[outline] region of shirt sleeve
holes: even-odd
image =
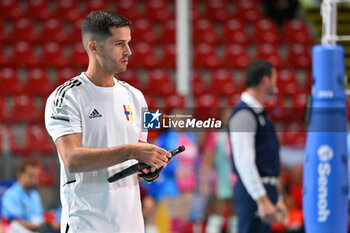
[[[48,132],[52,138],[54,142],[60,137],[66,135],[76,133],[82,133],[81,118],[77,102],[74,98],[67,93],[65,97],[60,97],[54,92],[48,99],[46,103],[45,110],[45,125]]]
[[[43,209],[41,199],[39,193],[36,191],[32,191],[31,196],[31,209],[30,222],[36,224],[40,224],[44,222],[43,213]]]
[[[255,118],[253,114],[248,110],[242,110],[237,113],[231,119],[229,123],[230,137],[233,153],[233,157],[235,164],[237,170],[242,181],[244,185],[251,197],[255,200],[267,193],[262,183],[255,161],[256,152],[255,149],[255,136],[257,128],[257,123]]]
[[[1,200],[2,207],[1,210],[1,214],[4,218],[9,220],[18,219],[24,219],[25,217],[25,212],[23,208],[21,208],[20,201],[18,198],[18,195],[9,194],[10,188],[7,193],[6,191]]]
[[[143,121],[142,123],[143,117],[143,111],[149,108],[148,107],[148,106],[146,101],[142,93],[141,94],[141,100],[140,98],[141,103],[140,116],[141,122],[140,129],[139,140],[142,141],[147,142],[148,132],[148,130],[147,129],[143,129]]]

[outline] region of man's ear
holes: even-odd
[[[89,53],[93,54],[97,54],[97,47],[96,43],[97,45],[96,41],[91,41],[88,43],[88,47]]]

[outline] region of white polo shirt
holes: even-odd
[[[147,140],[147,132],[142,131],[142,107],[148,107],[142,93],[125,82],[114,79],[114,87],[101,87],[94,85],[83,72],[82,74],[68,81],[56,89],[48,98],[45,110],[45,122],[47,130],[55,142],[62,135],[77,133],[82,133],[82,147],[101,148],[107,148]],[[129,160],[105,169],[88,172],[71,173],[67,170],[59,155],[61,167],[61,178],[60,192],[62,207],[62,217],[61,232],[65,232],[68,223],[70,232],[78,233],[82,232],[89,233],[144,232],[144,227],[142,214],[138,179],[136,174],[122,179],[113,183],[108,183],[107,178],[115,173],[136,163],[136,160]]]

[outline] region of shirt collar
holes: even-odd
[[[250,107],[254,110],[254,112],[258,114],[264,111],[264,108],[252,95],[245,91],[245,92],[242,93],[240,99],[244,102]]]

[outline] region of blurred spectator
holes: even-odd
[[[17,182],[5,192],[2,198],[2,217],[11,223],[10,227],[16,232],[29,232],[33,231],[38,232],[58,231],[59,225],[53,218],[51,222],[45,222],[43,214],[43,209],[41,199],[36,189],[39,179],[39,175],[40,169],[37,161],[31,158],[27,158],[21,162],[17,170]]]
[[[275,20],[279,26],[282,26],[284,21],[288,19],[292,19],[296,17],[297,12],[298,8],[299,5],[298,0],[263,0],[262,3],[264,7],[264,9],[265,15]]]
[[[287,229],[293,230],[293,232],[303,232],[303,225],[302,202],[302,194],[303,186],[302,182],[304,156],[305,151],[304,147],[296,146],[282,146],[280,151],[281,157],[281,162],[282,168],[281,175],[284,185],[284,198],[285,202],[289,209],[289,221],[287,227]]]
[[[157,233],[159,232],[155,224],[155,217],[157,205],[155,200],[147,191],[141,184],[140,187],[140,191],[142,207],[142,212],[144,220],[145,229],[145,233]]]
[[[229,209],[230,215],[227,233],[233,233],[237,232],[237,216],[236,216],[232,200],[233,191],[233,187],[236,177],[232,172],[231,163],[231,151],[230,144],[227,132],[209,132],[204,146],[203,163],[201,174],[211,174],[212,182],[206,182],[213,189],[212,202],[211,212],[209,215],[206,227],[206,233],[217,233],[222,232],[225,219],[225,210]],[[229,117],[231,113],[231,109],[222,109],[221,117],[223,128],[226,128]]]
[[[145,185],[150,193],[158,203],[165,203],[171,220],[171,225],[172,231],[176,232],[180,231],[186,222],[190,219],[191,211],[193,207],[194,193],[197,187],[197,174],[196,169],[198,162],[198,154],[199,152],[197,138],[192,132],[180,132],[173,130],[168,130],[161,133],[157,139],[155,144],[167,150],[173,149],[180,145],[185,145],[186,150],[174,158],[174,160],[165,167],[160,174],[159,178],[155,182]]]

